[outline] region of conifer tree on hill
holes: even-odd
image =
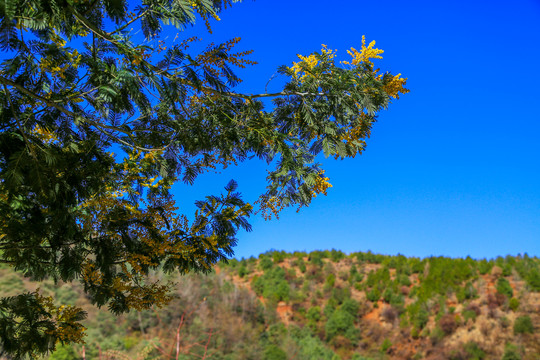
[[[166,271],[209,271],[216,262],[232,254],[238,229],[251,230],[247,218],[252,214],[253,206],[242,200],[232,180],[221,195],[211,195],[196,203],[198,209],[191,222],[174,203],[169,189],[177,180],[192,184],[200,173],[254,156],[276,167],[269,171],[267,188],[255,204],[267,219],[287,206],[306,206],[330,186],[320,165],[313,160],[318,153],[337,158],[353,157],[362,152],[377,113],[406,90],[405,79],[378,71],[372,61],[383,52],[362,40],[361,50],[351,49],[349,62],[337,63],[332,50],[325,48],[277,71],[289,80],[279,93],[244,94],[233,91],[239,81],[232,68],[253,65],[249,51],[235,52],[239,37],[194,54],[188,45],[196,39],[182,37],[182,29],[193,24],[197,16],[209,24],[232,0],[144,0],[137,4],[123,0],[8,0],[1,2],[0,43],[3,53],[0,68],[0,261],[37,280],[47,278],[81,282],[91,302],[117,313],[168,303],[168,284],[145,281],[148,272],[159,267]],[[54,304],[53,300],[36,292],[0,299],[0,352],[16,358],[53,351],[56,343],[83,342],[84,329],[80,323],[86,314],[79,308]],[[175,26],[177,35],[173,41],[162,34]],[[126,154],[121,159],[110,152],[116,145]],[[261,98],[273,98],[272,110],[265,108]]]

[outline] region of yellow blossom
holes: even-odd
[[[399,99],[399,93],[405,94],[406,93],[410,92],[410,90],[403,87],[406,84],[407,78],[400,78],[401,74],[400,72],[399,74],[395,75],[390,81],[385,84],[384,85],[384,89],[390,97]]]
[[[317,195],[323,193],[321,194],[327,195],[327,189],[333,186],[328,182],[329,178],[328,177],[324,177],[324,171],[321,171],[317,174],[320,175],[316,178],[315,183],[311,191],[313,197],[316,197]]]
[[[365,62],[374,65],[370,59],[382,59],[382,56],[379,55],[385,51],[377,48],[373,48],[376,42],[372,40],[366,48],[366,42],[364,34],[362,37],[362,44],[361,51],[356,50],[355,48],[351,47],[351,50],[347,50],[348,54],[352,56],[352,63],[345,61],[342,63],[348,64],[357,65],[362,62]]]

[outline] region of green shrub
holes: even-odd
[[[479,262],[478,266],[478,270],[480,274],[484,275],[490,272],[493,266],[493,262],[489,261],[485,260],[487,259],[483,259]]]
[[[344,301],[340,307],[343,310],[347,312],[353,316],[357,316],[360,308],[360,306],[358,302],[350,298],[345,300]]]
[[[242,278],[249,273],[248,272],[248,271],[245,265],[241,265],[238,270],[238,274],[240,278]]]
[[[331,298],[335,299],[337,304],[342,304],[345,300],[350,298],[351,297],[351,293],[349,288],[347,287],[337,287],[332,289],[332,291]]]
[[[297,352],[288,358],[300,359],[299,360],[305,359],[330,360],[340,359],[334,353],[334,352],[327,347],[321,339],[313,335],[311,331],[305,328],[295,330],[293,326],[291,333],[293,341],[295,341],[297,346]],[[234,357],[234,359],[241,358],[239,357]]]
[[[284,261],[288,254],[284,251],[275,251],[272,253],[273,261],[275,264],[280,263]]]
[[[342,259],[345,258],[345,254],[341,251],[340,250],[332,249],[330,252],[330,257],[333,262],[337,262]]]
[[[531,318],[528,316],[521,316],[517,318],[516,319],[514,323],[514,334],[520,334],[531,333],[531,335],[534,331],[534,327]]]
[[[388,351],[392,345],[391,341],[387,338],[385,338],[381,346],[381,351],[384,353]]]
[[[508,305],[511,310],[515,312],[519,307],[520,303],[518,299],[514,298],[511,298],[509,301]]]
[[[466,323],[469,320],[467,319],[472,319],[474,322],[476,319],[477,315],[475,311],[471,310],[464,310],[462,313],[463,318]]]
[[[50,355],[48,359],[51,360],[75,360],[82,359],[82,358],[72,347],[65,345],[61,345],[63,346],[58,346],[56,350]]]
[[[354,318],[351,314],[346,311],[342,309],[336,309],[329,318],[327,322],[325,328],[327,341],[333,338],[338,335],[343,335],[347,337],[347,334],[351,334],[350,333],[349,329],[354,328]]]
[[[521,360],[522,358],[516,346],[511,344],[507,344],[505,348],[505,351],[503,356],[501,360]]]
[[[327,302],[323,310],[323,312],[326,317],[326,318],[330,318],[331,316],[337,308],[338,306],[336,299],[330,298]]]
[[[429,320],[429,313],[426,309],[422,308],[420,308],[413,318],[412,322],[416,329],[422,330]]]
[[[387,303],[390,303],[394,295],[392,291],[392,290],[387,288],[384,292],[382,296],[383,296],[383,300]]]
[[[371,289],[366,295],[368,300],[372,302],[377,302],[380,298],[380,293],[378,289],[376,288]]]
[[[284,350],[273,344],[271,344],[267,346],[265,350],[263,359],[266,360],[286,360],[289,358],[288,357]]]
[[[526,277],[526,281],[532,291],[539,292],[540,292],[540,271],[537,268],[531,269]]]
[[[505,295],[510,298],[513,296],[513,290],[510,284],[506,278],[500,277],[497,281],[497,292],[498,292]]]
[[[512,268],[511,264],[508,264],[508,263],[504,265],[502,269],[502,275],[505,276],[510,276],[512,273]]]
[[[321,310],[319,306],[310,307],[306,314],[306,318],[311,321],[318,322],[321,318]]]
[[[470,356],[466,358],[469,360],[481,360],[485,358],[486,357],[486,353],[479,347],[477,343],[470,341],[465,344],[464,347],[465,352]]]
[[[252,281],[251,285],[254,291],[259,295],[261,295],[265,298],[276,302],[281,301],[288,301],[290,297],[290,286],[286,279],[286,272],[280,267],[274,267],[267,271],[260,277],[255,276]]]
[[[411,258],[410,260],[409,258],[409,263],[411,270],[412,273],[416,273],[418,274],[423,272],[425,267],[425,261],[421,260],[417,258]]]
[[[326,279],[325,286],[329,287],[330,288],[334,287],[336,278],[334,274],[332,273],[328,275]]]
[[[323,260],[322,262],[323,257],[323,253],[320,251],[314,251],[310,253],[308,257],[309,262],[314,265],[321,266],[323,265]]]
[[[405,275],[406,274],[401,274],[399,277],[399,284],[405,286],[410,286],[411,284],[411,280],[410,282],[409,276]]]
[[[439,343],[445,336],[446,335],[444,331],[438,326],[436,326],[434,330],[432,332],[431,331],[430,338],[432,345],[435,345]]]
[[[466,283],[464,287],[459,288],[459,289],[456,293],[457,298],[460,303],[464,301],[464,300],[468,300],[473,299],[477,297],[477,290],[470,281]]]
[[[274,264],[272,260],[270,257],[262,255],[259,265],[262,270],[265,271],[266,271],[272,268]]]

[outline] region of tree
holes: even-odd
[[[82,282],[91,301],[117,314],[167,303],[169,284],[147,281],[148,272],[159,268],[165,271],[210,271],[215,263],[232,255],[238,229],[251,230],[247,220],[254,208],[242,200],[232,180],[221,195],[211,195],[196,203],[198,209],[191,219],[174,202],[169,189],[177,180],[192,184],[198,174],[255,156],[276,167],[269,171],[267,189],[256,202],[259,211],[268,219],[287,206],[305,206],[331,186],[315,156],[320,153],[337,158],[353,157],[362,152],[378,112],[406,90],[405,79],[377,70],[372,62],[383,52],[362,40],[362,50],[350,49],[351,61],[336,64],[334,51],[325,48],[277,71],[288,80],[281,93],[243,94],[232,90],[241,80],[231,69],[255,64],[247,58],[251,51],[234,52],[239,37],[219,45],[211,44],[197,55],[189,49],[194,38],[182,39],[182,29],[193,24],[198,16],[208,24],[224,8],[231,5],[231,0],[145,0],[137,4],[123,0],[67,0],[33,1],[10,0],[1,3],[0,44],[7,57],[0,63],[0,261],[33,278]],[[82,342],[84,329],[79,322],[86,315],[80,308],[59,306],[36,292],[0,300],[0,351],[16,358],[53,351],[56,343]],[[161,34],[172,27],[178,30],[173,40]],[[266,110],[262,98],[273,98],[273,109]]]

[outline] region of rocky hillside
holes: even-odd
[[[540,281],[537,259],[507,257],[489,261],[475,261],[471,259],[430,258],[423,260],[398,256],[385,256],[362,253],[346,256],[338,251],[287,254],[279,252],[265,254],[256,259],[234,261],[224,270],[236,286],[252,290],[266,306],[275,307],[281,322],[288,326],[307,327],[320,339],[343,358],[352,358],[356,353],[366,356],[402,359],[416,358],[435,359],[501,359],[505,354],[515,353],[525,359],[540,359],[540,337],[538,333],[540,322]]]
[[[256,258],[234,260],[219,266],[214,274],[182,276],[155,274],[175,282],[175,300],[166,308],[114,317],[104,309],[98,310],[91,306],[80,288],[63,284],[41,283],[41,292],[53,294],[60,302],[83,306],[88,312],[86,345],[71,348],[60,346],[50,359],[229,359],[262,359],[266,360],[303,359],[540,359],[540,259],[526,256],[498,258],[493,260],[453,259],[440,257],[423,259],[360,253],[346,255],[338,250],[307,253],[268,252]],[[4,297],[25,290],[34,290],[38,285],[6,268],[0,268],[0,291]]]

